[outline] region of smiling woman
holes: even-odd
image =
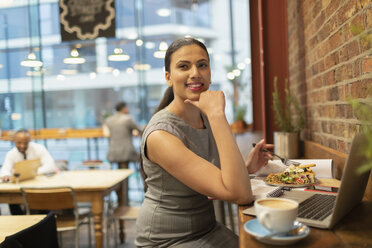
[[[208,196],[221,200],[244,204],[252,202],[252,193],[248,171],[253,172],[265,165],[269,156],[259,149],[272,147],[262,141],[253,149],[245,164],[231,131],[225,115],[225,97],[223,91],[210,91],[211,75],[208,52],[204,44],[194,38],[185,38],[174,41],[168,48],[165,58],[165,77],[169,87],[156,112],[148,124],[142,137],[141,152],[143,173],[147,187],[145,198],[137,220],[137,231],[136,246],[144,247],[238,247],[238,240],[236,235],[224,226],[216,222],[212,201],[208,200]]]

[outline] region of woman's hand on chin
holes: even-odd
[[[198,101],[193,101],[189,99],[187,99],[183,102],[191,104],[195,106],[201,110],[202,112],[208,116],[211,115],[215,115],[224,114],[225,104],[225,97],[223,92],[221,91],[212,91],[208,90],[201,93]]]

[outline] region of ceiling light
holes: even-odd
[[[164,41],[162,42],[161,42],[159,46],[159,50],[154,52],[153,55],[156,58],[162,59],[165,58],[166,51],[168,48],[168,44]]]
[[[91,79],[95,79],[97,75],[96,74],[95,72],[91,72],[90,74],[89,72],[89,78]]]
[[[151,65],[149,64],[135,64],[134,67],[135,70],[149,70],[151,67]]]
[[[118,69],[114,69],[112,73],[114,74],[112,75],[116,77],[120,75],[120,71]]]
[[[74,69],[63,69],[59,72],[61,72],[61,74],[66,75],[74,75],[78,73],[78,70]]]
[[[98,73],[111,73],[113,71],[113,67],[106,67],[102,66],[104,67],[97,67],[96,70]]]
[[[156,11],[157,15],[161,16],[162,17],[166,17],[170,16],[171,12],[170,9],[164,8],[160,8],[162,9],[159,9]]]
[[[130,56],[126,54],[123,54],[123,52],[121,48],[115,48],[114,51],[114,53],[108,56],[108,60],[111,61],[126,61],[130,59]]]
[[[21,61],[20,65],[27,67],[40,67],[44,64],[42,62],[36,59],[36,55],[32,52],[31,51],[28,55],[26,60]]]
[[[70,57],[64,59],[63,62],[67,64],[82,64],[86,62],[85,58],[79,57],[79,53],[78,53],[77,49],[72,49],[70,53]]]
[[[58,74],[57,76],[57,80],[60,81],[64,81],[65,80],[65,76],[61,74]]]
[[[143,44],[143,40],[139,39],[136,40],[136,45],[138,46],[142,46]]]
[[[129,74],[133,73],[133,69],[130,67],[126,69],[126,73]]]
[[[246,68],[246,64],[244,63],[239,63],[237,66],[238,69],[243,70]]]
[[[3,66],[4,65],[0,64],[0,68],[3,68]]]
[[[155,43],[153,42],[147,42],[146,41],[145,46],[147,49],[151,49],[155,48]]]

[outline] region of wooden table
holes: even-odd
[[[12,235],[29,227],[39,222],[47,216],[45,215],[21,215],[17,216],[0,216],[0,244],[4,241],[6,237]]]
[[[118,192],[119,205],[123,205],[123,190],[124,182],[133,171],[129,169],[121,169],[117,170],[95,170],[73,171],[65,171],[51,177],[39,176],[35,179],[22,182],[18,184],[6,183],[0,183],[0,203],[23,203],[23,199],[20,191],[20,187],[42,187],[65,186],[71,186],[76,192],[77,201],[82,202],[91,202],[91,206],[94,217],[94,226],[96,247],[100,248],[103,247],[103,219],[104,197],[110,194],[114,190]],[[122,225],[121,226],[120,234],[123,234]]]
[[[372,201],[364,201],[351,211],[352,212],[347,215],[331,230],[327,230],[316,228],[311,228],[309,236],[290,246],[285,247],[309,247],[313,248],[340,247],[372,247]],[[238,210],[239,212],[239,240],[240,248],[253,247],[257,247],[261,248],[272,247],[272,246],[261,243],[253,238],[251,235],[244,231],[244,223],[256,217],[243,214],[242,211],[249,206],[239,206]]]

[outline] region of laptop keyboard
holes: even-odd
[[[303,218],[315,220],[323,220],[332,213],[333,207],[335,202],[336,196],[332,195],[315,194],[309,198],[299,204],[298,217]]]

